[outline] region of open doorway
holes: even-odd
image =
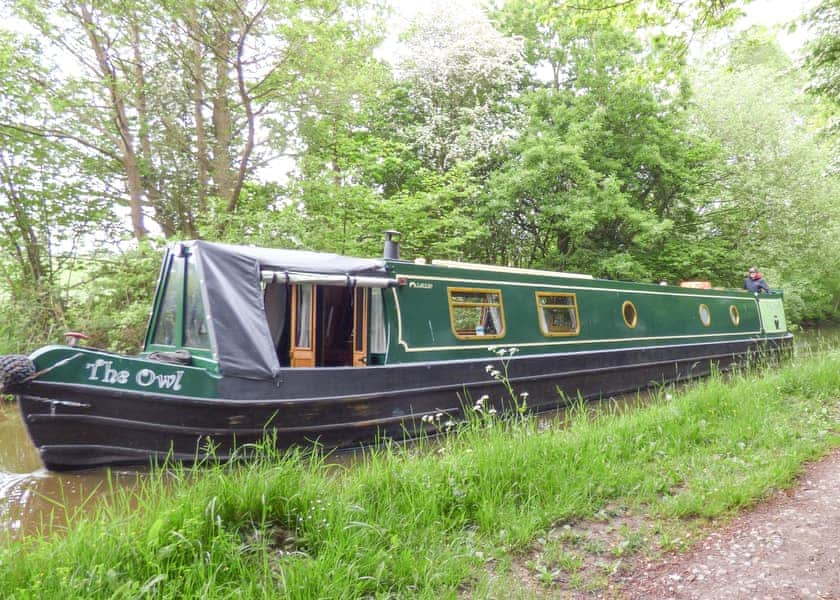
[[[368,288],[328,286],[301,283],[291,285],[288,306],[290,315],[288,336],[278,335],[278,343],[288,343],[288,364],[293,367],[338,366],[364,366],[367,362],[368,317],[367,318],[369,292]]]

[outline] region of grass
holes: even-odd
[[[712,377],[672,396],[664,389],[649,407],[593,411],[583,405],[565,414],[553,428],[526,418],[508,422],[480,417],[446,439],[407,447],[386,446],[368,453],[349,469],[299,451],[279,454],[266,445],[255,462],[154,472],[136,491],[114,490],[112,501],[60,532],[0,544],[0,597],[9,598],[382,598],[531,597],[523,584],[551,587],[560,583],[582,589],[602,588],[623,557],[643,551],[654,537],[666,548],[682,548],[691,526],[674,529],[672,523],[724,516],[792,483],[804,462],[819,457],[840,442],[837,427],[840,405],[840,352],[832,350],[802,356],[779,369]],[[597,575],[587,577],[582,556],[595,552],[599,558]],[[588,521],[612,538],[572,529],[570,525]],[[638,529],[624,516],[643,513],[655,525]]]

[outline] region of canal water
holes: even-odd
[[[100,469],[70,474],[56,473],[45,470],[27,434],[16,403],[0,402],[0,540],[7,536],[16,537],[54,530],[63,527],[92,508],[118,486],[133,486],[144,474],[143,470],[114,470]]]
[[[0,539],[6,536],[18,537],[59,530],[77,518],[86,514],[109,496],[110,490],[135,486],[147,473],[142,469],[99,469],[76,473],[54,473],[43,468],[37,453],[26,433],[17,405],[0,400]],[[798,351],[830,346],[840,346],[840,325],[829,328],[798,333],[796,338]]]

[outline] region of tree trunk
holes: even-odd
[[[187,63],[193,85],[192,96],[195,131],[197,181],[196,197],[199,215],[206,215],[209,184],[210,162],[208,155],[207,133],[204,110],[206,84],[204,72],[202,34],[199,14],[194,4],[190,3],[187,10],[185,26],[191,40],[190,54]],[[193,222],[193,233],[195,233]]]
[[[234,188],[228,202],[228,212],[231,213],[235,211],[243,188],[255,142],[255,125],[256,117],[253,107],[253,103],[246,83],[243,59],[246,41],[254,24],[261,18],[266,6],[265,4],[250,18],[241,27],[237,45],[236,64],[237,81],[240,100],[245,111],[247,132],[245,142],[239,162]]]
[[[134,237],[139,240],[147,236],[142,209],[143,203],[143,186],[139,162],[134,147],[134,140],[130,127],[124,99],[118,88],[117,74],[97,33],[98,30],[88,5],[80,4],[80,15],[84,28],[95,54],[104,83],[108,90],[121,153],[121,159],[125,172],[129,196],[129,206]]]
[[[26,206],[19,193],[10,169],[4,157],[0,155],[0,165],[2,169],[0,173],[0,184],[3,185],[12,215],[12,220],[3,222],[3,230],[10,240],[14,241],[16,255],[24,273],[28,273],[35,288],[39,286],[44,275],[44,268],[38,236],[35,231]]]
[[[143,189],[150,203],[155,210],[155,219],[162,228],[164,235],[168,237],[174,235],[179,228],[172,216],[172,211],[166,209],[163,198],[157,186],[153,168],[154,161],[150,133],[149,115],[147,97],[147,86],[141,49],[140,30],[139,25],[135,22],[131,22],[131,37],[134,60],[134,84],[131,88],[135,90],[136,98],[135,104],[139,126],[138,136],[140,145],[140,155],[138,163]]]
[[[217,194],[228,203],[231,201],[235,185],[235,175],[232,169],[232,162],[231,153],[233,117],[229,104],[230,93],[233,86],[229,71],[229,64],[233,51],[233,44],[227,31],[220,27],[214,37],[214,57],[216,78],[213,96],[212,116],[214,129],[213,152],[211,167]]]

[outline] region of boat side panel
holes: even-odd
[[[217,398],[217,386],[221,377],[202,367],[159,362],[140,356],[131,356],[115,354],[88,348],[60,346],[47,346],[29,355],[39,373],[36,381],[85,386],[92,389],[161,393],[206,398]]]
[[[766,333],[778,333],[787,331],[787,326],[783,304],[781,298],[760,296],[758,300],[758,304],[760,308],[761,322]]]
[[[751,295],[739,292],[702,291],[671,287],[649,286],[645,288],[614,282],[558,279],[545,283],[483,279],[460,279],[444,272],[445,276],[424,274],[405,276],[406,285],[391,290],[388,300],[392,306],[394,333],[390,349],[389,363],[456,359],[482,355],[490,345],[505,347],[516,346],[522,353],[568,352],[660,344],[695,343],[763,335],[756,299]],[[452,332],[447,291],[449,287],[501,291],[505,313],[506,331],[501,339],[457,339]],[[551,291],[575,294],[580,321],[580,334],[561,338],[545,336],[540,330],[536,293]],[[637,314],[635,327],[627,327],[621,308],[628,302],[632,304]],[[709,316],[706,322],[701,317],[701,310]]]

